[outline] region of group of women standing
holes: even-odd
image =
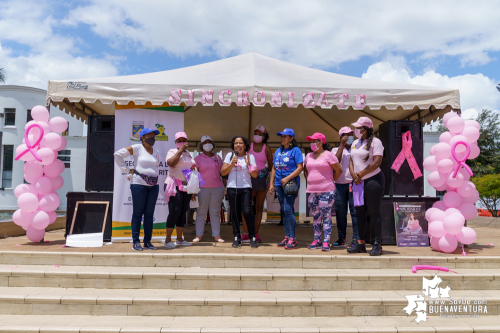
[[[311,152],[304,157],[297,144],[294,131],[288,127],[277,133],[281,141],[281,147],[272,155],[270,148],[266,145],[269,135],[264,126],[260,125],[255,128],[253,142],[242,136],[235,136],[231,142],[231,151],[223,160],[214,152],[215,144],[208,134],[202,137],[199,150],[203,152],[194,159],[187,150],[187,135],[182,131],[175,135],[176,148],[169,151],[166,158],[169,171],[165,186],[165,199],[168,203],[167,234],[164,247],[188,246],[192,244],[183,239],[183,229],[190,200],[196,200],[195,195],[187,194],[184,188],[187,184],[185,175],[187,171],[197,168],[204,181],[198,196],[199,206],[197,210],[195,243],[202,240],[206,215],[210,215],[212,234],[216,242],[224,242],[220,235],[220,208],[226,186],[234,238],[232,247],[240,247],[243,242],[249,242],[252,248],[256,248],[261,240],[258,234],[267,191],[278,196],[286,236],[277,246],[289,250],[297,248],[296,221],[293,207],[300,187],[300,174],[304,171],[309,208],[313,216],[314,238],[308,248],[329,251],[332,228],[331,210],[334,206],[337,213],[338,240],[332,246],[345,246],[347,218],[347,205],[351,213],[353,224],[353,242],[347,252],[352,253],[366,253],[364,235],[368,214],[373,225],[374,242],[369,255],[382,255],[382,248],[380,244],[381,228],[380,206],[384,191],[384,176],[379,167],[381,163],[384,148],[380,140],[374,136],[372,121],[366,117],[362,117],[354,124],[355,131],[345,126],[339,131],[341,144],[338,149],[332,151],[323,133],[315,133],[306,139],[311,142]],[[155,131],[148,128],[141,132],[141,144],[121,149],[115,153],[115,160],[123,172],[134,175],[131,181],[133,205],[132,227],[134,250],[143,250],[139,238],[141,218],[144,214],[144,249],[154,249],[151,243],[152,217],[159,186],[153,181],[146,180],[158,176],[158,152],[153,148]],[[352,187],[364,192],[357,207],[353,207]],[[129,170],[123,158],[134,155],[136,170]],[[171,236],[175,226],[177,231],[177,239],[173,244]],[[255,197],[256,215],[252,210],[252,202]],[[239,226],[243,223],[243,233]],[[353,140],[353,133],[357,140]]]

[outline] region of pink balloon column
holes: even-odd
[[[473,120],[465,121],[454,112],[449,112],[443,116],[443,124],[450,130],[441,134],[438,143],[431,148],[431,155],[424,160],[424,168],[430,172],[428,179],[429,184],[439,191],[446,191],[442,201],[438,201],[426,213],[426,217],[430,224],[428,231],[431,238],[431,245],[435,250],[450,253],[456,250],[458,243],[465,244],[472,244],[476,239],[476,234],[474,230],[464,226],[466,220],[474,219],[477,215],[477,209],[474,204],[479,199],[479,194],[470,178],[474,174],[464,161],[475,158],[481,153],[477,143],[480,133],[480,126],[478,122]]]
[[[17,147],[15,160],[26,161],[23,168],[25,180],[30,184],[20,184],[14,190],[19,208],[13,215],[13,222],[26,230],[27,238],[34,242],[44,239],[45,229],[49,224],[54,223],[57,217],[55,210],[60,206],[60,199],[56,191],[62,187],[64,181],[60,175],[64,170],[65,166],[63,162],[57,158],[57,152],[65,148],[67,140],[59,134],[65,131],[69,124],[63,117],[55,117],[49,120],[49,111],[44,107],[39,105],[32,109],[31,114],[34,120],[29,122],[25,128],[25,137],[22,144]]]

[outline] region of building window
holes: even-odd
[[[31,109],[28,109],[27,112],[27,123],[33,120],[31,113]]]
[[[69,136],[69,125],[67,129],[67,130],[61,133],[62,136]]]
[[[12,188],[12,180],[13,160],[13,156],[14,146],[12,145],[4,145],[3,148],[3,155],[2,178],[2,188]]]
[[[58,159],[64,162],[65,166],[65,168],[70,168],[70,159],[71,151],[69,150],[62,150],[58,152]]]
[[[15,115],[16,109],[4,109],[5,116],[5,120],[4,125],[7,126],[15,126]]]

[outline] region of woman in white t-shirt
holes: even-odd
[[[248,153],[250,146],[248,139],[242,136],[236,136],[232,139],[231,146],[232,152],[226,155],[223,166],[221,170],[221,175],[224,176],[228,175],[227,189],[228,199],[230,206],[231,218],[235,240],[232,245],[234,247],[241,247],[241,233],[239,224],[242,220],[242,213],[246,221],[251,245],[254,248],[258,247],[255,235],[255,227],[252,209],[252,185],[251,178],[258,177],[258,171],[255,159],[253,155]]]
[[[370,254],[372,256],[378,256],[382,254],[381,237],[382,228],[381,213],[381,206],[385,185],[385,178],[383,173],[380,168],[382,160],[384,149],[381,141],[373,135],[373,122],[367,117],[360,117],[357,122],[352,124],[356,128],[354,133],[357,138],[352,144],[349,170],[355,184],[359,185],[363,184],[364,196],[364,204],[356,207],[358,234],[359,236],[358,243],[347,250],[350,253],[366,253],[365,242],[364,238],[367,216],[369,213],[371,223],[373,227],[373,237],[374,241]]]
[[[153,148],[155,141],[155,135],[159,134],[159,130],[154,130],[150,128],[144,128],[140,133],[141,144],[138,144],[123,148],[114,153],[115,162],[131,183],[130,185],[132,198],[133,210],[131,222],[131,226],[133,243],[133,250],[142,251],[143,247],[141,246],[139,237],[140,233],[142,216],[144,216],[144,236],[143,243],[145,249],[155,250],[156,249],[151,243],[153,224],[153,217],[159,190],[158,180],[159,154],[158,150]],[[130,170],[125,160],[128,156],[133,156],[134,162],[134,168]]]

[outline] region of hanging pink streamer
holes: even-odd
[[[412,267],[412,272],[415,273],[419,270],[435,270],[447,272],[451,272],[457,274],[458,274],[457,272],[447,269],[449,268],[436,266],[426,265],[415,265],[413,266]]]
[[[466,171],[471,175],[469,176],[473,176],[473,172],[472,171],[468,165],[464,163],[466,161],[470,154],[470,148],[469,144],[463,141],[459,141],[455,143],[454,143],[451,149],[452,157],[456,160],[458,164],[455,168],[452,177],[455,178],[461,166],[463,166]],[[466,152],[462,159],[459,159],[456,154],[456,148],[460,143],[466,147]]]
[[[42,159],[37,153],[34,149],[35,148],[39,145],[44,135],[44,130],[42,126],[38,124],[32,124],[26,129],[25,134],[25,143],[27,147],[25,150],[15,157],[15,161],[19,159],[24,155],[29,152],[41,163]],[[33,146],[29,140],[29,131],[35,127],[38,127],[40,131],[40,134],[35,143]]]
[[[409,131],[404,133],[402,137],[402,149],[392,164],[391,169],[393,169],[397,172],[399,172],[400,168],[406,159],[407,160],[415,180],[416,179],[423,176],[419,168],[415,158],[411,150],[412,146],[411,132]]]

